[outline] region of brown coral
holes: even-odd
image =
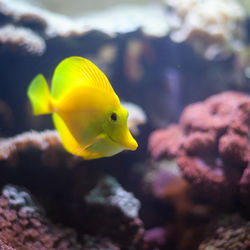
[[[209,233],[204,241],[199,245],[199,250],[204,250],[213,249],[215,250],[226,249],[230,250],[239,249],[245,250],[250,249],[250,222],[246,221],[237,214],[229,216],[225,216],[219,219],[220,220],[215,220],[211,223]]]
[[[14,138],[2,139],[0,141],[0,160],[4,160],[10,158],[16,152],[24,150],[29,148],[30,147],[34,147],[39,149],[44,150],[50,146],[53,145],[60,145],[60,139],[58,133],[55,131],[46,130],[48,131],[38,132],[33,131],[24,133],[20,135],[13,137]]]
[[[9,138],[5,139],[4,138],[0,139],[0,162],[5,163],[9,166],[17,166],[22,163],[20,162],[23,154],[24,155],[31,159],[32,157],[29,155],[31,151],[35,152],[37,151],[41,152],[37,155],[34,155],[34,158],[39,156],[39,161],[44,165],[53,167],[61,165],[65,165],[69,167],[75,166],[74,165],[83,159],[70,154],[65,151],[62,146],[60,138],[56,130],[47,130],[40,132],[34,131],[26,132],[22,134]]]
[[[226,204],[225,201],[231,201],[234,196],[238,194],[238,185],[242,174],[242,170],[245,169],[249,161],[249,143],[250,121],[250,97],[244,94],[235,92],[224,92],[224,93],[213,96],[202,102],[190,105],[184,110],[181,116],[179,125],[173,125],[166,129],[153,132],[149,140],[149,149],[154,159],[165,157],[177,157],[178,164],[182,170],[184,177],[190,181],[197,192],[214,201]],[[241,190],[245,189],[247,177],[240,181],[242,182]],[[179,137],[174,136],[173,127],[178,131]]]

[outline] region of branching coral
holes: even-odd
[[[235,92],[224,92],[224,93],[213,96],[202,102],[190,105],[186,107],[181,116],[179,125],[171,126],[164,130],[154,131],[149,139],[149,149],[152,155],[155,159],[165,157],[177,157],[177,162],[180,167],[185,178],[196,188],[195,190],[203,196],[221,204],[225,201],[231,202],[234,195],[238,194],[238,187],[242,172],[246,167],[249,162],[249,149],[250,113],[250,99],[247,95]],[[246,171],[242,178],[241,183],[242,191],[246,189],[248,172]],[[175,133],[171,132],[174,128]]]

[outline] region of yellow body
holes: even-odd
[[[86,59],[78,57],[71,57],[62,61],[56,68],[52,81],[51,94],[50,93],[45,78],[41,75],[36,76],[29,86],[28,95],[31,101],[35,115],[53,113],[53,122],[60,135],[63,144],[67,151],[71,153],[82,157],[86,159],[92,159],[114,155],[126,149],[134,150],[138,147],[136,142],[128,130],[127,123],[128,111],[121,106],[119,99],[115,93],[107,78],[96,66]]]

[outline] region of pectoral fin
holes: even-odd
[[[92,142],[87,145],[85,145],[80,149],[74,152],[74,154],[78,155],[80,153],[87,150],[87,149],[99,140],[105,137],[103,136],[105,135],[101,134],[97,136],[91,141]]]

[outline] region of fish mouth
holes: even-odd
[[[108,136],[110,140],[116,144],[117,144],[125,148],[126,149],[128,149],[134,151],[137,149],[138,145],[136,141],[132,136],[130,133],[131,132],[127,132],[129,133],[127,137],[126,136],[123,138],[127,138],[120,141],[119,139],[119,141],[115,140],[109,135]]]

